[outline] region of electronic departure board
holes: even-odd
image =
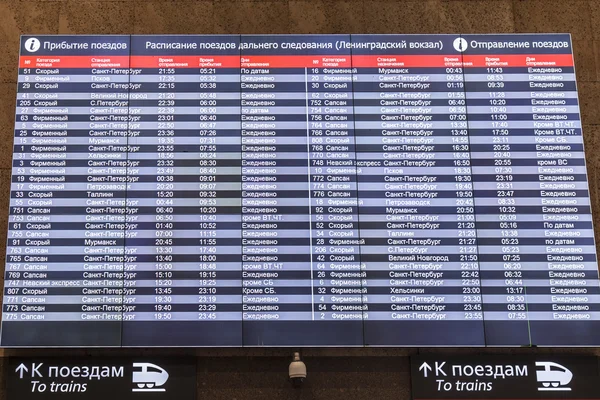
[[[600,289],[570,35],[543,35],[448,35],[24,36],[21,43],[1,339],[1,346],[581,346],[600,345]]]

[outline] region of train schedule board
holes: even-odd
[[[136,346],[589,346],[600,345],[599,282],[571,40],[569,34],[455,35],[22,36],[20,56],[4,296],[0,345],[7,347]]]

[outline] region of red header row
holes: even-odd
[[[434,56],[430,55],[420,56],[395,55],[377,56],[366,56],[362,55],[350,56],[216,56],[103,56],[96,57],[84,56],[59,56],[45,57],[25,56],[20,57],[20,68],[178,68],[314,68],[323,68],[356,67],[360,68],[451,67],[573,67],[573,57],[569,54],[557,54],[541,55],[494,55]]]

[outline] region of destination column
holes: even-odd
[[[369,309],[368,317],[365,321],[365,342],[369,345],[484,345],[477,246],[464,87],[461,55],[453,47],[454,35],[412,36],[352,35],[352,65],[356,69],[354,87],[355,121],[360,233],[364,244],[361,248],[361,259],[367,274],[365,302]]]
[[[125,202],[126,146],[129,36],[91,36],[22,37],[15,141],[6,281],[2,334],[2,346],[119,346],[121,329]]]

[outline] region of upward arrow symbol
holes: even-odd
[[[15,372],[18,372],[19,374],[20,379],[22,379],[24,375],[24,372],[28,372],[28,368],[26,367],[24,363],[22,363],[16,368]]]
[[[419,371],[423,371],[423,373],[424,377],[428,377],[428,372],[432,370],[432,368],[427,362],[423,362],[419,368]]]

